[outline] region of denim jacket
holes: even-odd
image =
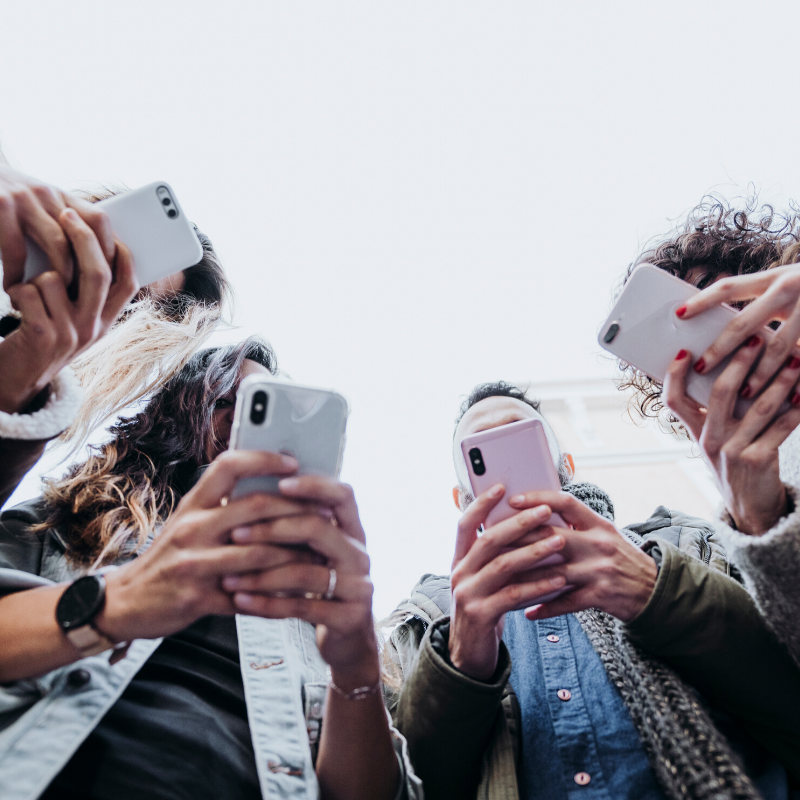
[[[314,765],[325,705],[329,669],[317,650],[314,626],[297,619],[274,620],[236,615],[241,668],[249,721],[262,795],[265,800],[311,800],[320,796]],[[125,658],[111,666],[107,653],[85,658],[33,680],[22,680],[0,687],[0,797],[4,800],[32,800],[39,797],[114,703],[162,640],[134,640]],[[54,529],[32,534],[29,527],[41,518],[41,507],[33,500],[5,512],[0,519],[0,595],[70,580],[79,575],[66,564],[64,541]],[[405,739],[392,727],[392,737],[402,776],[396,798],[423,800],[422,784],[411,769]],[[130,553],[120,563],[131,559]]]

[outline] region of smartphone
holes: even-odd
[[[598,334],[598,341],[601,347],[659,382],[663,381],[670,364],[681,349],[688,350],[696,360],[709,347],[739,311],[723,303],[689,320],[681,320],[674,312],[700,291],[690,284],[650,264],[643,264],[635,269]],[[687,394],[702,406],[707,406],[714,381],[731,361],[732,353],[712,370],[701,375],[690,369],[686,383]],[[733,416],[741,419],[755,399],[738,397]],[[766,341],[775,334],[771,329],[764,327],[761,337]],[[779,410],[779,414],[789,409],[790,405],[787,400]]]
[[[136,190],[119,194],[97,203],[107,214],[116,237],[130,249],[138,282],[142,286],[177,273],[200,262],[203,255],[202,247],[191,223],[186,217],[172,188],[165,182],[157,182]],[[26,237],[27,256],[24,271],[24,280],[29,281],[51,268],[47,256],[37,244]]]
[[[337,478],[341,469],[344,448],[346,423],[349,412],[347,401],[335,392],[272,380],[258,375],[250,375],[242,381],[238,390],[230,443],[230,449],[256,450],[289,454],[299,461],[298,475],[318,475]],[[232,499],[256,492],[267,493],[278,493],[278,482],[282,476],[259,476],[239,480],[232,494]]]

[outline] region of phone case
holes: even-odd
[[[135,272],[141,287],[179,272],[198,263],[203,255],[202,247],[191,223],[185,216],[174,192],[166,182],[157,182],[136,190],[116,195],[98,203],[107,214],[116,237],[130,249],[133,256]],[[23,280],[30,280],[51,268],[43,249],[26,237],[27,255]]]
[[[299,461],[298,475],[339,476],[343,454],[348,407],[346,400],[335,392],[270,380],[253,374],[243,380],[238,391],[229,449],[257,450],[290,454]],[[233,499],[255,492],[277,493],[280,476],[262,476],[240,480],[232,494]],[[262,391],[267,398],[263,421],[258,423],[258,415],[254,411],[255,405],[262,401],[255,396]]]
[[[598,337],[600,346],[659,382],[663,381],[670,364],[681,349],[686,349],[695,360],[708,348],[738,312],[733,307],[722,304],[684,322],[674,312],[700,291],[690,284],[652,265],[643,264],[634,271],[609,316],[601,328]],[[698,374],[693,370],[689,371],[686,385],[687,395],[705,407],[708,403],[713,383],[731,360],[731,354],[710,372]],[[755,399],[738,398],[734,412],[735,417],[741,418]],[[765,340],[774,335],[774,331],[765,327],[763,333]],[[782,413],[790,407],[787,401],[778,412]]]
[[[515,509],[508,504],[508,499],[516,494],[539,490],[560,491],[561,486],[541,421],[532,419],[507,424],[465,437],[461,443],[461,449],[467,468],[471,486],[476,497],[498,483],[504,484],[505,492],[503,498],[487,516],[485,527],[490,527],[518,513],[520,509]],[[477,475],[470,451],[477,448],[480,452],[485,472]],[[563,563],[565,559],[559,552],[538,562],[537,567]],[[536,599],[537,603],[547,602],[574,587],[569,585]],[[570,527],[554,512],[545,524],[566,528]]]

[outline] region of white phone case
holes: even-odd
[[[202,247],[191,223],[185,216],[174,192],[166,182],[157,182],[136,190],[116,195],[98,203],[107,214],[116,237],[130,249],[133,257],[135,273],[141,286],[177,273],[200,262],[203,254]],[[45,252],[34,242],[26,237],[27,255],[23,280],[30,280],[51,268]]]
[[[243,380],[238,391],[229,449],[239,449],[286,453],[296,457],[299,463],[298,475],[321,475],[334,478],[339,476],[344,449],[346,420],[349,412],[346,400],[335,392],[270,380],[258,375],[251,375]],[[277,493],[280,476],[262,476],[240,480],[232,494],[234,498],[257,492]],[[254,406],[262,400],[257,393],[263,393],[267,399],[263,422],[254,421]]]
[[[659,382],[663,381],[669,366],[681,349],[687,350],[695,361],[708,348],[737,313],[735,308],[722,304],[686,321],[676,316],[675,311],[699,291],[690,284],[650,264],[642,264],[633,272],[607,320],[603,324],[598,335],[600,346]],[[704,407],[708,404],[713,383],[731,360],[732,354],[707,373],[699,374],[692,369],[688,373],[686,389],[689,396]],[[734,413],[737,418],[741,418],[755,399],[738,398]],[[765,327],[762,334],[765,340],[774,335],[774,331]],[[787,401],[778,412],[781,413],[790,407]]]

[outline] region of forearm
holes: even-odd
[[[397,793],[400,773],[397,757],[393,746],[388,718],[380,692],[360,700],[346,699],[329,687],[316,769],[323,800],[393,800]],[[333,682],[344,691],[351,691],[357,686],[376,685],[380,672],[376,655],[374,667],[357,676],[332,674]]]
[[[57,604],[66,587],[66,583],[56,586],[39,588],[22,591],[0,598],[0,683],[8,683],[18,680],[34,678],[81,659],[79,651],[72,646],[57,623],[55,613]]]
[[[0,437],[0,508],[6,503],[24,477],[36,464],[44,452],[47,441],[43,440],[28,441],[10,440]]]

